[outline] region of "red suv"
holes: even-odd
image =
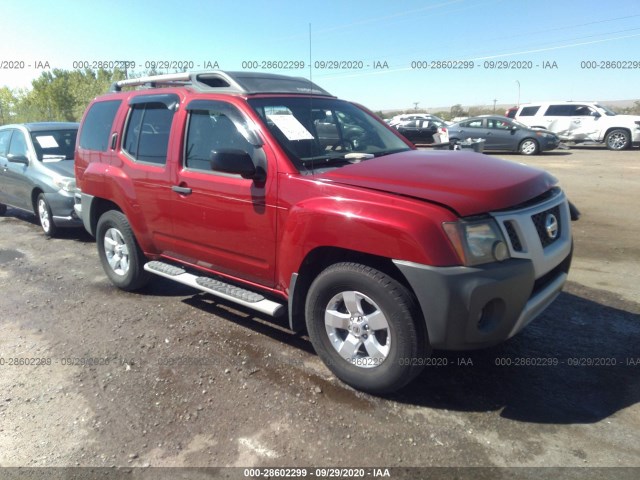
[[[88,231],[96,236],[99,256],[109,280],[124,290],[140,289],[153,274],[163,276],[264,314],[287,315],[291,331],[307,331],[318,355],[339,378],[358,389],[376,393],[391,392],[410,382],[421,370],[431,349],[474,349],[496,344],[516,334],[553,301],[564,284],[570,264],[572,244],[568,203],[554,176],[534,168],[473,153],[420,151],[362,106],[337,99],[306,79],[259,73],[209,72],[158,76],[117,82],[110,93],[93,100],[82,120],[76,152],[76,175],[81,194],[76,206]],[[148,87],[124,92],[130,86]]]

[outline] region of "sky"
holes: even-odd
[[[156,61],[156,67],[183,67],[195,71],[218,67],[223,70],[256,70],[306,77],[340,98],[359,102],[374,110],[407,109],[431,109],[444,106],[504,105],[549,100],[619,100],[640,99],[640,0],[302,0],[183,0],[179,1],[151,0],[3,0],[0,36],[0,86],[27,88],[45,69],[96,66],[100,62],[132,61],[134,73],[142,73]]]

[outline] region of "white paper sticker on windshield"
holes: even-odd
[[[44,135],[42,136],[36,136],[36,139],[42,148],[55,148],[59,147],[59,146],[54,137],[49,135]]]
[[[272,114],[274,115],[267,115],[268,119],[272,121],[282,132],[289,140],[305,140],[314,138],[312,134],[292,115]]]

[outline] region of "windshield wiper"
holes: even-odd
[[[307,166],[313,165],[315,167],[331,166],[335,165],[357,163],[363,160],[374,158],[373,154],[358,152],[351,152],[344,155],[334,156],[319,156],[306,158],[301,160],[304,165]]]
[[[405,149],[398,149],[380,152],[375,154],[375,157],[379,157],[397,153],[407,151],[411,150],[409,149],[411,148],[407,148]]]

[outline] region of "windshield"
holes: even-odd
[[[77,129],[71,129],[69,130],[60,130],[40,131],[32,132],[31,136],[38,160],[45,162],[65,160],[73,160],[77,133]]]
[[[607,107],[597,104],[595,106],[600,109],[604,111],[607,116],[616,116],[617,114],[613,111]]]
[[[250,98],[248,102],[261,118],[271,133],[289,156],[300,172],[307,173],[323,167],[337,167],[379,156],[412,149],[373,117],[357,107],[347,102],[331,98],[289,97]]]

